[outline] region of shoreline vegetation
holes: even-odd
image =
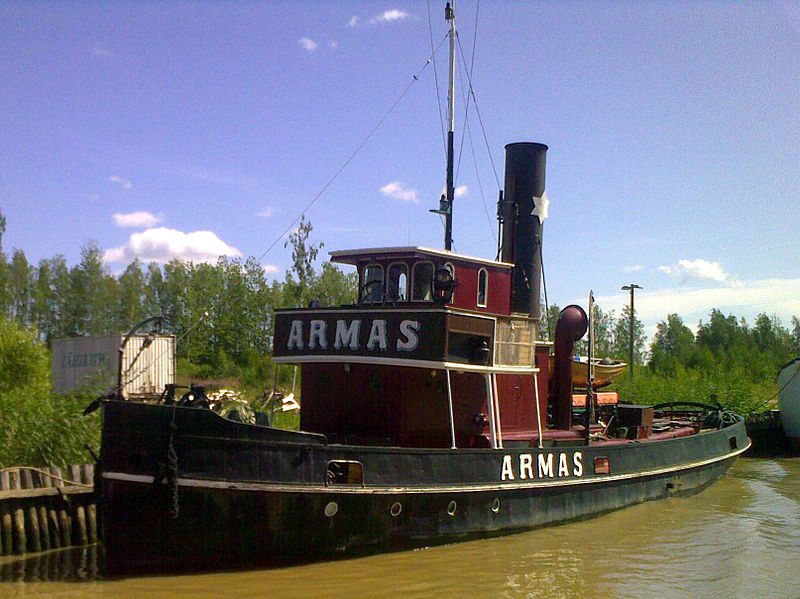
[[[325,261],[318,270],[314,265],[322,245],[308,242],[313,226],[304,219],[285,244],[292,249],[292,266],[282,281],[270,281],[255,257],[242,260],[223,257],[214,264],[173,261],[163,265],[135,261],[116,277],[105,267],[99,248],[91,242],[82,248],[80,263],[70,268],[62,255],[42,260],[35,266],[28,262],[22,250],[14,249],[10,259],[1,251],[6,218],[0,212],[0,422],[0,468],[16,465],[59,466],[90,461],[99,449],[99,413],[83,416],[83,410],[93,399],[109,394],[109,389],[91,385],[60,396],[52,391],[49,346],[52,339],[79,336],[118,335],[149,316],[164,315],[177,339],[177,384],[201,383],[210,391],[233,388],[248,402],[262,402],[271,390],[300,391],[291,366],[275,368],[270,356],[274,307],[305,306],[311,301],[331,306],[354,302],[358,277]],[[743,414],[763,412],[777,404],[776,376],[781,366],[800,353],[800,319],[794,315],[788,329],[775,317],[760,313],[753,325],[713,308],[695,333],[675,313],[666,316],[648,345],[642,324],[634,315],[633,340],[636,376],[622,375],[612,386],[626,402],[657,404],[677,399],[717,404]],[[595,355],[629,361],[630,321],[627,306],[619,316],[594,306]],[[560,308],[552,304],[544,313],[540,337],[550,339]],[[298,428],[297,412],[277,412],[273,424],[285,428]],[[579,343],[577,353],[587,351]]]

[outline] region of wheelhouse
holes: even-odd
[[[300,364],[302,397],[301,428],[340,442],[416,447],[499,447],[507,440],[521,438],[524,444],[532,444],[546,424],[549,344],[536,342],[537,321],[528,314],[511,313],[512,264],[463,256],[449,251],[415,247],[401,247],[332,252],[332,261],[356,267],[358,274],[358,293],[354,304],[332,308],[318,307],[276,311],[274,360]]]

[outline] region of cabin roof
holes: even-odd
[[[429,259],[434,258],[463,261],[503,269],[512,269],[514,264],[492,260],[467,256],[446,250],[412,246],[400,247],[370,248],[347,250],[330,251],[331,261],[337,263],[350,264],[355,266],[366,261],[377,259],[407,259],[411,258],[420,259]]]

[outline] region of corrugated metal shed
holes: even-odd
[[[94,384],[111,389],[117,386],[120,361],[120,349],[124,340],[124,335],[99,337],[79,337],[53,340],[52,345],[52,374],[54,391],[62,393],[83,385]],[[166,385],[175,382],[175,337],[171,335],[134,335],[129,338],[122,352],[122,380],[124,397],[131,399],[143,399],[160,395]]]

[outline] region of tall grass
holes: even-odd
[[[50,378],[50,355],[46,347],[37,341],[33,333],[12,322],[0,318],[0,467],[19,465],[38,466],[60,466],[91,461],[90,453],[84,447],[88,445],[95,451],[99,450],[99,415],[82,416],[83,410],[93,397],[92,391],[62,396],[53,393]]]
[[[673,376],[668,377],[658,374],[654,374],[648,369],[644,368],[637,370],[633,378],[626,374],[615,381],[613,389],[618,391],[621,402],[655,405],[661,403],[680,401],[686,401],[720,405],[724,408],[745,415],[769,409],[777,389],[774,383],[753,383],[743,370],[717,368],[709,372],[678,367]]]

